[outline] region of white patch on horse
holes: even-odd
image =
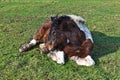
[[[23,51],[20,47],[19,52],[23,52]]]
[[[43,43],[38,46],[42,49],[45,47],[45,43]]]
[[[29,44],[31,44],[36,45],[37,41],[34,39],[32,39]]]
[[[66,15],[68,16],[76,22],[83,21],[81,22],[86,22],[85,19],[82,18],[82,17],[74,15]]]
[[[67,43],[71,42],[69,41],[71,40],[67,39]]]
[[[57,57],[55,53],[51,51],[51,52],[46,55],[54,61],[57,61]]]
[[[78,58],[78,56],[73,56],[69,58],[71,59],[70,60],[76,61]]]
[[[65,64],[64,56],[64,52],[62,51],[58,51],[54,50],[56,51],[51,51],[47,56],[51,58],[52,60],[57,62],[59,64]]]
[[[78,58],[76,61],[77,64],[80,65],[87,66],[91,66],[95,64],[94,60],[92,59],[90,55],[86,56],[88,57],[82,58]]]
[[[86,39],[90,39],[93,43],[93,39],[91,33],[87,27],[83,24],[80,23],[76,23],[80,29],[81,30],[85,33]]]
[[[93,39],[90,31],[85,25],[85,24],[79,22],[81,21],[85,22],[85,21],[82,17],[74,15],[67,15],[72,19],[73,19],[76,24],[78,25],[79,29],[83,31],[85,33],[86,39],[90,39],[93,43]]]
[[[64,56],[64,52],[63,51],[59,51],[56,53],[57,57],[57,63],[60,64],[64,64],[65,63]]]

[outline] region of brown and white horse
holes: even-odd
[[[37,43],[42,42],[44,43],[39,45],[43,50],[41,51],[50,51],[48,55],[50,58],[60,64],[64,64],[65,63],[64,59],[64,55],[66,55],[71,59],[75,61],[78,65],[91,66],[95,64],[94,60],[91,58],[90,54],[92,50],[93,46],[93,40],[90,32],[86,26],[85,25],[85,20],[79,16],[73,15],[66,15],[68,16],[53,17],[48,21],[43,24],[34,36],[32,40],[27,44],[22,46],[19,50],[21,52],[27,51],[28,50],[37,44]]]

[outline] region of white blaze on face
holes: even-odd
[[[78,22],[81,21],[85,22],[85,21],[82,17],[74,15],[67,15],[72,19],[74,19],[72,20],[76,23],[80,30],[81,30],[85,33],[86,39],[90,39],[93,43],[93,39],[90,31],[85,25],[85,24]]]

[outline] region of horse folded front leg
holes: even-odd
[[[91,66],[95,64],[95,63],[91,56],[90,57],[91,53],[91,52],[93,48],[93,44],[91,40],[90,39],[86,39],[83,43],[81,47],[81,55],[80,53],[78,60],[77,58],[76,62],[78,65]]]
[[[24,44],[19,48],[19,52],[24,52],[29,50],[33,48],[37,43],[38,42],[34,39],[32,39],[29,43],[25,44]]]
[[[85,58],[81,58],[79,57],[76,61],[77,64],[80,65],[87,66],[91,66],[95,64],[94,60],[92,59],[90,55],[86,56]]]
[[[57,63],[60,64],[65,64],[64,56],[64,52],[63,51],[59,51],[56,53],[57,57]]]

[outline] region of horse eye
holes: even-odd
[[[56,34],[55,30],[53,33],[54,37]]]

